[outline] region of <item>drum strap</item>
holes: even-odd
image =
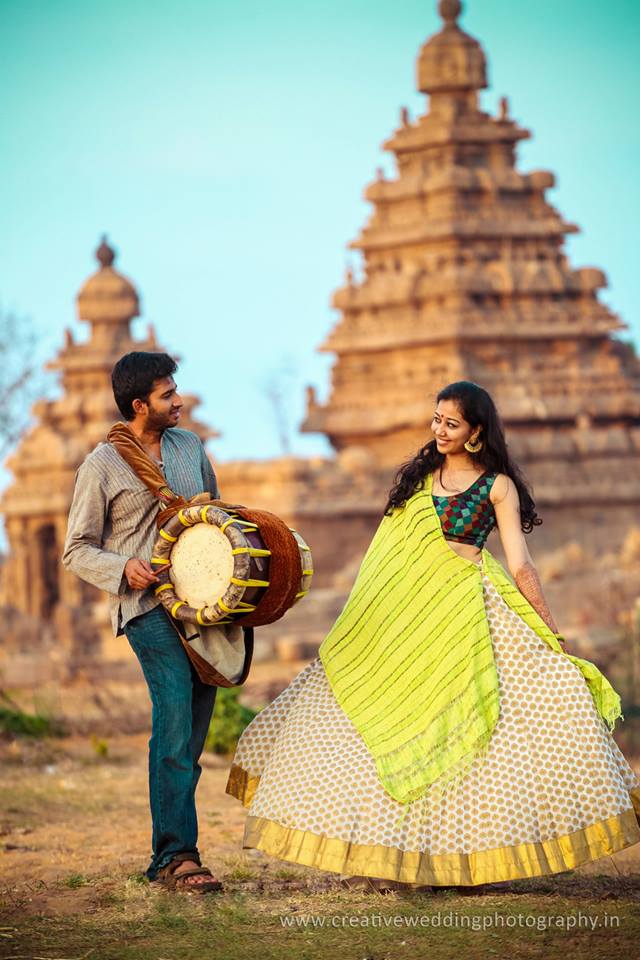
[[[210,495],[204,492],[188,500],[176,495],[169,487],[157,463],[152,460],[127,423],[117,422],[109,431],[107,439],[150,491],[163,505],[156,518],[156,524],[160,530],[170,518],[187,506],[197,504],[218,506],[225,510],[231,510],[240,518],[258,524],[262,538],[271,555],[269,577],[271,587],[259,601],[254,611],[245,615],[243,619],[243,627],[248,628],[273,622],[281,617],[292,605],[297,597],[303,575],[301,558],[298,544],[289,527],[278,517],[266,511],[250,510],[241,506],[212,499]]]
[[[188,500],[174,493],[169,486],[158,464],[152,460],[138,438],[127,423],[119,421],[112,426],[107,435],[107,442],[111,443],[120,455],[149,490],[163,505],[156,518],[156,527],[161,528],[167,520],[182,508],[196,503],[217,505],[223,509],[237,506],[213,499],[209,493],[201,493]]]
[[[194,503],[213,504],[221,507],[230,506],[219,500],[213,500],[209,494],[201,493],[188,500],[176,495],[169,487],[158,465],[149,456],[137,437],[125,422],[117,422],[110,430],[106,438],[114,447],[139,478],[165,508],[160,510],[156,519],[157,526],[161,528],[167,520],[181,509]],[[239,675],[232,680],[222,674],[194,648],[193,641],[202,637],[203,644],[210,635],[219,634],[217,647],[225,649],[227,629],[219,626],[205,628],[174,621],[170,615],[169,620],[181,639],[183,646],[201,681],[210,685],[227,687],[238,686],[245,682],[252,661],[254,640],[252,627],[242,624],[242,632],[244,651],[244,663]],[[228,630],[237,631],[235,624]]]
[[[111,443],[129,466],[155,497],[167,505],[181,499],[168,486],[165,478],[157,463],[152,460],[138,438],[126,423],[119,421],[111,427],[107,436],[107,442]]]

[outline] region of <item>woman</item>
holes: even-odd
[[[313,661],[247,727],[239,741],[226,790],[248,806],[244,843],[282,859],[340,873],[416,885],[471,886],[561,872],[640,841],[640,783],[609,732],[621,715],[619,696],[593,664],[567,654],[543,595],[524,536],[541,522],[520,471],[509,455],[497,411],[487,391],[464,380],[441,390],[431,427],[434,437],[399,471],[381,523],[368,550],[347,603]],[[515,586],[483,544],[496,525]]]

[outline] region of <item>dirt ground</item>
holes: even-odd
[[[640,844],[564,875],[516,882],[505,892],[464,897],[454,892],[367,894],[343,890],[336,876],[275,861],[256,851],[241,850],[245,809],[225,793],[228,759],[205,754],[198,798],[202,860],[226,883],[224,893],[206,897],[191,895],[173,896],[149,886],[142,876],[148,862],[150,831],[146,781],[147,735],[119,736],[108,741],[86,736],[44,741],[5,741],[0,744],[3,774],[0,790],[0,958],[101,958],[282,957],[374,958],[454,957],[464,948],[469,955],[563,956],[588,943],[589,956],[606,958],[625,949],[634,956],[640,925]],[[597,928],[559,929],[435,929],[434,925],[416,930],[401,927],[398,918],[417,915],[432,917],[446,910],[457,917],[504,915],[558,915],[599,917]],[[281,918],[310,916],[390,917],[389,927],[362,929],[348,919],[349,927],[285,927]],[[602,926],[603,919],[616,913],[620,923],[615,929]]]

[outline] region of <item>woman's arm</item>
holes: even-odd
[[[494,506],[498,528],[509,571],[513,577],[518,588],[549,628],[557,635],[557,627],[545,600],[538,574],[529,552],[521,526],[519,499],[516,486],[508,476],[500,473],[494,483],[491,493],[492,502]]]

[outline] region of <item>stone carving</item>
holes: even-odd
[[[366,445],[381,467],[391,468],[411,455],[424,441],[437,389],[452,379],[472,379],[486,386],[497,399],[513,448],[530,475],[541,509],[557,508],[567,516],[570,502],[595,520],[585,525],[585,536],[594,538],[597,517],[618,543],[631,519],[640,520],[640,364],[634,352],[612,336],[626,326],[597,296],[607,281],[601,269],[571,266],[564,250],[565,235],[576,231],[545,198],[555,179],[550,171],[520,171],[516,165],[516,145],[531,134],[510,118],[506,97],[501,100],[497,118],[480,110],[479,93],[486,84],[486,61],[481,46],[457,25],[461,4],[443,0],[439,7],[445,26],[424,44],[418,58],[418,88],[429,97],[429,109],[412,123],[403,115],[400,127],[384,145],[394,156],[398,175],[375,179],[365,191],[373,210],[359,237],[349,245],[363,256],[363,270],[333,294],[341,318],[320,349],[336,355],[329,401],[310,404],[302,430],[325,432],[336,450]],[[612,502],[625,503],[625,510],[612,511]]]
[[[504,417],[510,444],[532,482],[543,523],[531,545],[546,582],[545,589],[562,631],[571,636],[572,624],[586,656],[591,643],[610,643],[631,619],[640,568],[640,364],[633,348],[612,336],[626,326],[597,296],[607,279],[597,267],[572,267],[564,250],[565,235],[576,231],[545,198],[555,181],[549,170],[518,171],[515,147],[531,134],[513,120],[505,97],[495,118],[480,110],[479,93],[487,84],[486,58],[480,44],[458,27],[459,0],[440,0],[443,28],[423,45],[417,63],[418,88],[429,97],[428,110],[414,121],[403,109],[399,128],[384,145],[395,157],[397,176],[377,176],[365,191],[373,213],[351,248],[362,253],[362,269],[347,269],[343,286],[332,297],[341,318],[320,349],[336,355],[328,401],[321,403],[313,387],[307,388],[306,432],[324,432],[338,456],[216,463],[221,488],[226,499],[271,510],[300,530],[313,549],[316,575],[303,615],[295,610],[280,624],[258,631],[256,662],[278,650],[282,656],[310,656],[339,611],[382,510],[394,469],[425,442],[437,389],[455,379],[473,379],[492,391]],[[70,334],[53,367],[61,372],[63,397],[35,405],[37,424],[8,463],[17,480],[1,500],[11,550],[2,575],[2,602],[11,609],[9,642],[30,650],[56,627],[67,657],[52,645],[52,662],[82,663],[88,652],[107,658],[110,644],[103,598],[52,563],[63,540],[75,468],[115,418],[109,378],[112,362],[129,348],[156,349],[154,332],[134,346],[128,325],[139,309],[136,288],[113,268],[114,252],[103,242],[97,254],[101,267],[79,292],[80,316],[91,323],[92,335],[87,344],[76,344]],[[93,622],[78,622],[76,612],[88,596],[93,600]],[[102,648],[94,646],[100,629],[105,639]],[[494,533],[488,548],[498,549]]]
[[[64,570],[59,561],[66,530],[67,517],[77,466],[120,416],[112,397],[111,370],[118,357],[132,349],[163,351],[150,327],[146,340],[133,340],[130,328],[131,320],[139,314],[139,297],[132,283],[114,268],[115,252],[104,237],[95,255],[100,267],[83,285],[77,297],[79,319],[89,323],[92,331],[86,343],[76,343],[69,329],[64,333],[64,347],[48,368],[59,372],[61,393],[57,399],[39,401],[33,408],[36,422],[6,463],[16,479],[1,496],[0,507],[5,521],[9,550],[0,585],[0,604],[13,610],[12,623],[21,617],[29,626],[27,647],[37,648],[54,632],[56,641],[66,652],[65,668],[76,670],[87,661],[101,660],[102,644],[112,644],[102,594]],[[14,673],[26,635],[14,630],[2,635],[2,660]],[[198,398],[185,397],[185,413],[181,423],[204,438],[215,434],[190,417]],[[33,623],[46,623],[50,630],[34,630]]]

